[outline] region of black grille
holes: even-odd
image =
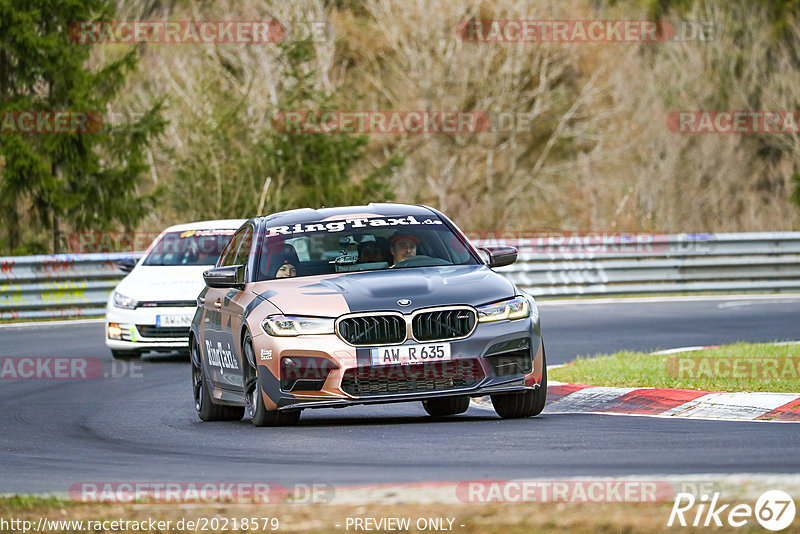
[[[398,393],[408,393],[444,390],[476,386],[485,376],[479,361],[475,359],[462,359],[449,361],[407,365],[375,366],[368,366],[350,369],[345,372],[342,380],[341,389],[351,395],[359,397],[365,396]]]
[[[532,360],[529,348],[487,357],[491,364],[494,372],[497,376],[505,376],[528,373],[532,370]]]
[[[475,324],[476,319],[474,311],[467,309],[452,309],[420,313],[413,318],[413,330],[414,338],[419,341],[427,341],[451,339],[464,337],[471,332]]]
[[[338,323],[338,331],[340,336],[352,345],[376,345],[402,343],[406,337],[406,325],[403,317],[394,315],[376,315],[345,318]]]
[[[162,307],[177,307],[184,308],[189,307],[193,308],[197,307],[197,300],[181,300],[179,301],[142,301],[137,303],[137,308]]]
[[[149,338],[187,338],[189,334],[189,327],[159,327],[151,325],[136,325],[137,328],[142,337]]]

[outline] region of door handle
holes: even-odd
[[[220,299],[216,300],[214,304],[215,308],[221,308],[222,304]]]

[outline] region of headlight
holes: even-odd
[[[113,299],[114,306],[119,307],[117,308],[131,309],[131,310],[135,309],[138,303],[135,299],[126,296],[115,291]]]
[[[273,336],[293,336],[313,334],[334,334],[334,319],[330,318],[308,317],[275,315],[269,317],[262,322],[262,328],[269,334]]]
[[[529,300],[521,295],[510,299],[495,303],[477,307],[479,322],[491,322],[509,319],[510,320],[526,318],[532,315]]]

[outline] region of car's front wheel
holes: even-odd
[[[247,390],[246,395],[247,405],[246,410],[247,414],[251,419],[252,424],[257,427],[272,426],[287,426],[297,424],[300,418],[301,410],[286,410],[282,411],[274,410],[269,410],[265,407],[261,387],[259,386],[257,376],[258,370],[252,368],[251,362],[255,362],[254,352],[250,335],[246,333],[243,345],[245,353],[245,361],[250,364],[252,373],[252,378],[248,381],[246,386]]]
[[[534,416],[540,414],[543,410],[546,402],[547,386],[547,373],[545,356],[543,351],[542,366],[543,364],[541,385],[537,390],[530,390],[523,393],[509,394],[500,394],[491,396],[492,404],[497,414],[503,418],[524,418]]]
[[[423,407],[428,414],[435,417],[441,417],[455,415],[463,413],[469,408],[470,396],[463,396],[457,396],[428,399],[422,401]]]
[[[245,407],[220,405],[214,404],[209,393],[207,381],[204,375],[199,345],[194,341],[191,352],[193,395],[196,411],[200,419],[207,422],[212,421],[237,421],[243,418]]]

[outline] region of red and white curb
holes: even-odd
[[[790,422],[800,422],[800,393],[760,393],[756,392],[738,393],[714,392],[698,390],[659,388],[606,387],[565,383],[550,381],[548,385],[547,402],[544,413],[599,413],[718,420]],[[653,355],[668,355],[720,348],[718,344],[677,348],[654,352]],[[475,406],[491,409],[491,400],[487,397],[472,401]],[[799,345],[800,341],[774,342],[773,345]],[[548,370],[559,368],[567,364],[549,365]]]
[[[545,414],[574,413],[586,413],[640,415],[689,419],[790,422],[800,422],[800,393],[730,393],[680,389],[656,388],[622,388],[560,383],[551,381],[548,386]],[[480,408],[492,409],[489,397],[479,399],[473,399],[473,405]]]
[[[793,422],[800,422],[800,394],[792,393],[725,393],[696,390],[656,388],[619,388],[557,383],[551,383],[548,387],[548,402],[544,413],[594,413],[644,415],[666,417],[723,420],[739,420]]]

